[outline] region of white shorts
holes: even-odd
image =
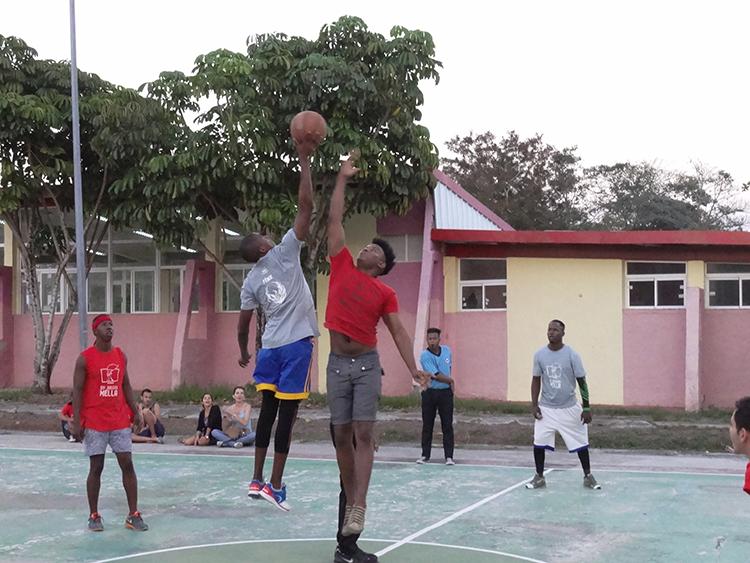
[[[564,440],[566,446],[571,454],[589,446],[588,433],[588,425],[583,423],[581,419],[582,409],[580,403],[568,408],[552,408],[541,406],[542,419],[535,420],[534,433],[534,446],[552,450],[555,450],[555,433],[558,432]]]

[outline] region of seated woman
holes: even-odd
[[[211,393],[205,393],[202,398],[202,408],[199,414],[197,428],[195,434],[181,439],[180,442],[185,445],[198,446],[214,445],[216,441],[211,435],[212,430],[216,429],[221,430],[222,424],[222,419],[220,407],[214,404]]]
[[[251,411],[251,407],[245,400],[244,386],[236,386],[233,392],[234,404],[224,410],[223,419],[223,427],[224,431],[217,429],[212,430],[211,436],[217,440],[217,446],[222,447],[231,447],[240,448],[254,443],[256,434],[252,430],[250,419]]]

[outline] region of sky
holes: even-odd
[[[444,143],[453,136],[490,131],[499,136],[512,129],[527,137],[537,133],[559,148],[576,145],[585,166],[626,161],[648,161],[667,168],[689,170],[693,161],[730,172],[740,183],[750,181],[750,75],[748,71],[750,4],[741,0],[683,1],[660,0],[598,1],[463,1],[455,3],[380,0],[370,3],[333,0],[321,2],[290,0],[274,2],[224,0],[80,0],[76,1],[78,66],[122,86],[137,87],[165,70],[190,71],[195,57],[220,47],[243,52],[247,36],[275,31],[314,39],[321,27],[343,15],[358,15],[373,30],[386,35],[394,25],[431,32],[436,46],[436,58],[443,63],[439,85],[424,84],[423,123],[443,156],[448,156]],[[0,34],[20,36],[44,58],[70,59],[68,0],[0,0]]]

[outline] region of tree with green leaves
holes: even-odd
[[[515,228],[520,230],[575,229],[584,227],[586,223],[584,192],[579,181],[581,172],[575,146],[560,150],[545,142],[540,134],[523,140],[515,131],[511,131],[499,140],[490,132],[453,137],[446,145],[455,157],[443,159],[443,170],[455,178],[466,189]]]
[[[189,243],[210,218],[241,222],[248,231],[259,231],[277,236],[289,227],[294,216],[298,175],[297,156],[289,132],[289,122],[298,111],[315,110],[327,119],[328,135],[312,158],[315,204],[304,267],[310,275],[323,266],[327,205],[342,155],[354,148],[360,149],[359,174],[346,209],[381,216],[390,212],[405,213],[415,201],[425,198],[433,181],[430,171],[438,165],[437,152],[425,127],[419,124],[423,99],[419,81],[439,79],[432,38],[428,33],[393,26],[389,37],[370,31],[362,19],[346,16],[322,28],[317,38],[310,40],[278,33],[249,38],[246,54],[219,50],[197,57],[193,73],[165,72],[155,81],[142,86],[146,93],[187,122],[194,116],[191,133],[183,137],[176,153],[155,156],[147,165],[149,172],[144,192],[150,203],[141,211],[137,205],[127,212],[137,216],[158,239],[177,245]]]
[[[33,323],[35,347],[33,388],[43,392],[50,392],[50,378],[58,358],[62,339],[77,304],[76,286],[66,269],[75,265],[75,239],[71,218],[74,203],[72,177],[73,167],[71,121],[70,68],[69,63],[38,59],[35,51],[19,38],[0,36],[0,216],[13,232],[13,245],[18,254],[28,307]],[[157,102],[145,98],[133,90],[116,86],[92,74],[79,72],[81,150],[87,271],[108,228],[134,225],[142,214],[129,215],[134,208],[142,208],[145,164],[163,154],[172,154],[182,125]],[[49,302],[42,302],[37,266],[42,261],[55,265]],[[62,279],[72,296],[61,318],[55,313]]]
[[[604,165],[585,169],[584,182],[590,197],[592,221],[600,228],[608,230],[735,230],[741,228],[744,222],[745,205],[740,200],[740,193],[748,189],[747,185],[739,187],[727,172],[713,169],[697,163],[691,173],[676,172],[663,169],[648,163],[619,163],[612,165]]]

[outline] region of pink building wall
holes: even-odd
[[[648,310],[626,309],[623,314],[623,350],[624,386],[623,393],[625,405],[638,406],[685,407],[685,310]]]
[[[425,200],[416,203],[404,216],[390,215],[382,218],[378,218],[376,222],[376,230],[379,235],[421,235],[423,232],[425,209]]]
[[[390,274],[383,277],[382,281],[390,286],[396,291],[399,302],[399,316],[409,335],[414,336],[421,264],[416,262],[403,262],[396,265]],[[401,395],[408,394],[411,389],[411,378],[401,358],[386,325],[381,321],[378,325],[378,350],[385,375],[383,379],[382,395]],[[420,342],[424,341],[426,335],[416,335],[416,339]]]
[[[14,325],[12,311],[12,293],[13,273],[10,267],[0,266],[0,387],[6,387],[11,385],[13,374],[13,362],[14,352],[13,345]]]
[[[508,383],[507,362],[507,315],[505,311],[487,311],[479,313],[475,312],[449,313],[445,314],[441,342],[451,347],[453,354],[453,375],[455,379],[455,390],[457,395],[464,398],[477,398],[493,400],[506,400]]]
[[[743,310],[705,309],[702,320],[701,407],[713,406],[727,408],[731,408],[738,398],[750,395],[750,374],[748,370],[748,348],[747,335],[750,324],[750,312]]]
[[[115,330],[114,343],[124,351],[128,359],[128,370],[132,385],[136,390],[146,386],[155,389],[168,389],[170,385],[170,376],[173,342],[177,317],[176,312],[167,314],[132,314],[112,315]],[[15,326],[13,380],[12,387],[24,387],[32,385],[34,349],[33,327],[30,315],[14,315]],[[77,327],[77,315],[74,315],[64,337],[59,358],[52,375],[51,386],[55,388],[72,387],[73,371],[76,359],[80,351]]]

